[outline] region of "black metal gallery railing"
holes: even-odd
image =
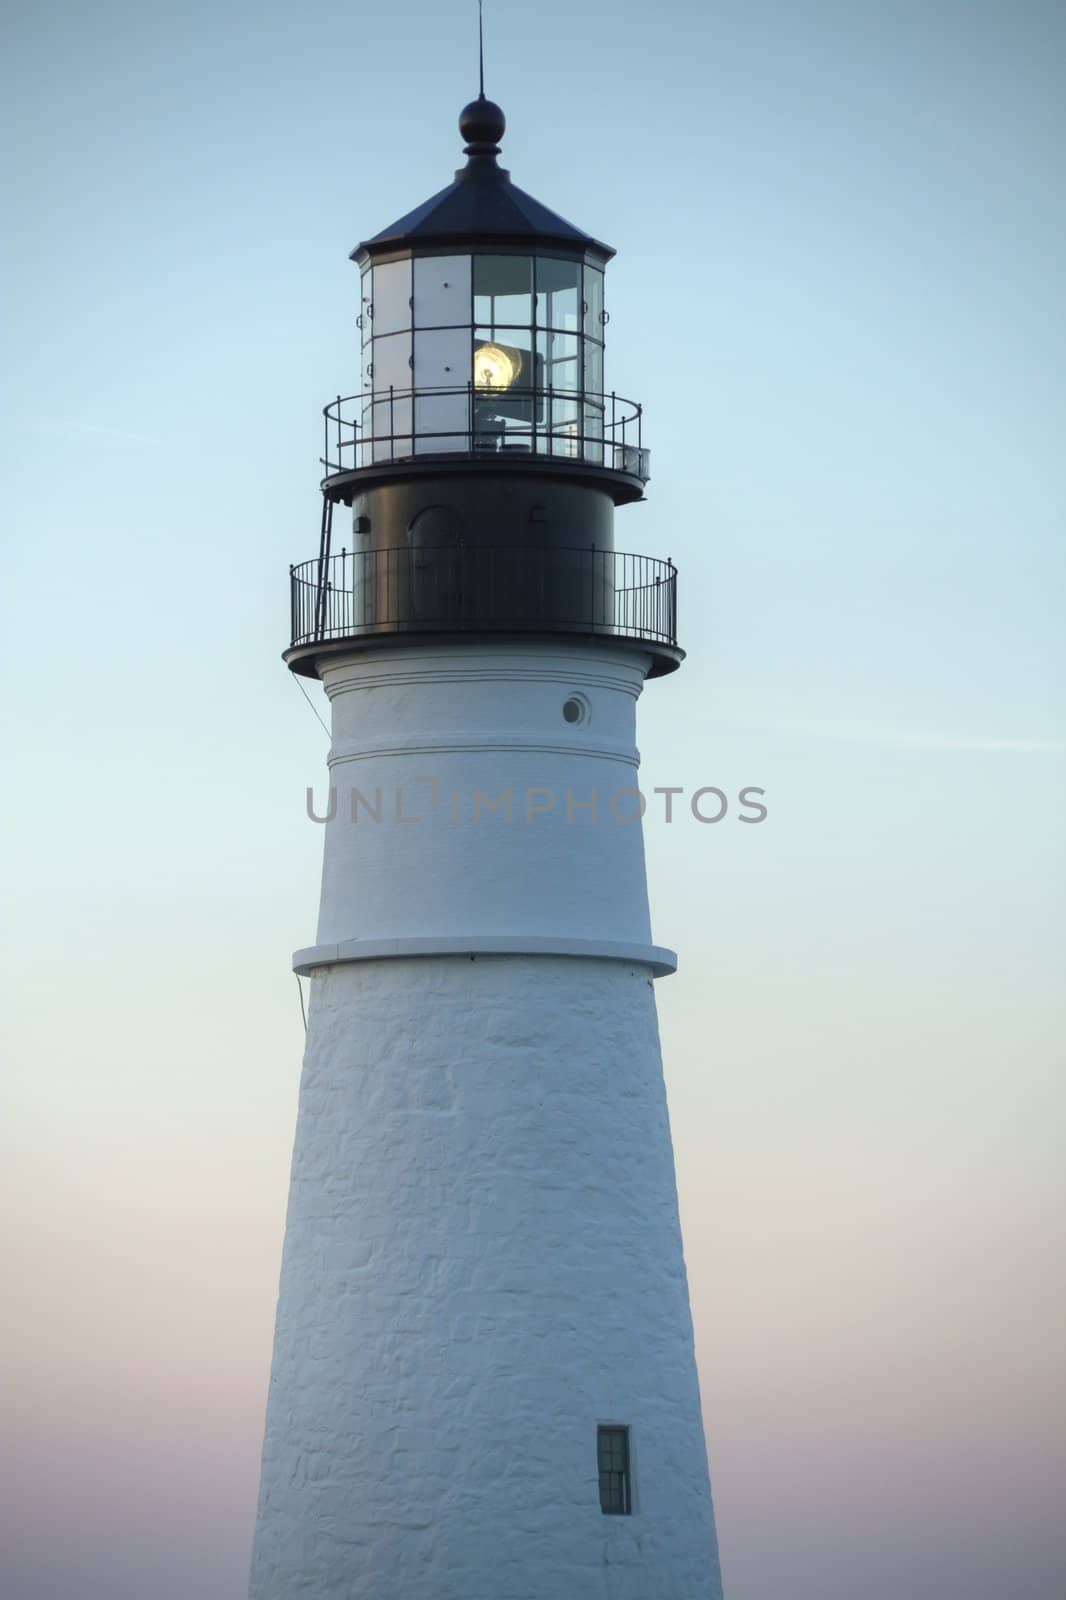
[[[385,633],[454,632],[567,632],[610,636],[676,646],[676,570],[670,561],[597,549],[452,545],[350,551],[291,567],[292,646]]]
[[[642,406],[612,393],[579,392],[552,388],[481,388],[469,383],[460,386],[427,388],[378,388],[332,401],[324,409],[324,447],[322,463],[328,475],[423,456],[461,455],[510,459],[534,456],[583,462],[626,473],[645,482],[649,476],[649,453],[643,444]]]

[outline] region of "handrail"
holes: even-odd
[[[329,476],[379,464],[421,457],[461,454],[480,457],[530,455],[574,460],[622,471],[645,482],[649,475],[648,453],[643,443],[642,405],[613,393],[540,387],[480,388],[469,382],[459,386],[379,387],[336,398],[324,407],[324,447],[321,462]]]
[[[509,633],[558,632],[605,635],[676,647],[676,570],[671,561],[595,548],[536,546],[404,546],[340,552],[323,563],[314,559],[291,568],[292,647],[382,633],[469,632]]]

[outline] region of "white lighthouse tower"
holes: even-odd
[[[645,681],[676,668],[676,573],[667,561],[615,550],[614,509],[642,498],[648,470],[640,407],[604,389],[604,269],[613,252],[520,191],[497,162],[505,117],[482,95],[460,117],[467,161],[450,186],[352,253],[361,270],[362,391],[328,407],[320,555],[292,572],[292,671],[321,679],[332,705],[331,786],[317,942],[294,958],[311,992],[251,1577],[253,1600],[716,1600],[721,1591],[653,987],[676,959],[651,941],[637,782],[635,709]]]

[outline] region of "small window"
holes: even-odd
[[[601,1512],[610,1515],[631,1515],[631,1492],[629,1446],[629,1428],[622,1426],[600,1426],[597,1431],[597,1447]]]

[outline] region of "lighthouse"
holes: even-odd
[[[293,958],[310,994],[252,1564],[250,1600],[715,1600],[721,1588],[653,986],[677,961],[651,938],[634,720],[645,683],[677,669],[676,572],[668,560],[615,547],[615,511],[643,498],[650,468],[641,407],[607,387],[604,272],[614,252],[519,189],[499,162],[504,113],[482,94],[459,117],[466,161],[449,186],[352,251],[360,276],[361,384],[326,407],[319,553],[291,570],[291,671],[322,681],[332,712],[320,911],[315,941]]]

